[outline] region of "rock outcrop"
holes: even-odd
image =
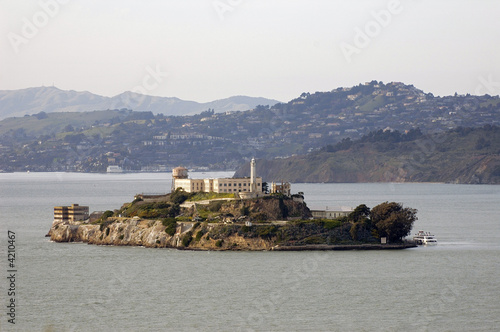
[[[273,250],[281,248],[285,250],[345,250],[346,246],[352,249],[367,249],[366,244],[380,244],[377,232],[373,232],[371,223],[362,222],[354,220],[310,220],[311,213],[300,197],[268,196],[249,200],[213,201],[203,204],[197,203],[185,208],[179,206],[179,199],[188,197],[181,191],[169,195],[154,197],[137,197],[133,202],[124,204],[120,210],[106,212],[96,221],[54,221],[48,234],[53,242],[81,242],[98,245],[133,246],[141,246],[153,248],[171,248],[195,250]],[[370,246],[371,249],[379,247]]]
[[[242,225],[213,224],[190,222],[178,222],[175,234],[170,235],[165,232],[165,227],[160,220],[147,220],[135,218],[110,218],[104,224],[92,224],[84,222],[54,222],[47,236],[54,242],[81,242],[99,245],[132,246],[141,246],[153,248],[170,248],[200,250],[269,250],[275,245],[273,239],[258,237],[240,235],[236,232],[228,232],[228,227],[236,229]]]

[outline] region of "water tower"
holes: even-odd
[[[172,186],[171,191],[173,192],[175,189],[175,181],[178,179],[187,179],[188,177],[188,172],[187,168],[183,167],[177,167],[172,170]]]

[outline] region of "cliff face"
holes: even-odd
[[[358,220],[361,212],[357,213],[351,219],[345,218],[338,220],[310,220],[311,212],[298,196],[291,198],[273,195],[249,200],[213,201],[202,201],[181,207],[177,202],[189,195],[179,190],[169,195],[154,197],[138,197],[132,202],[123,205],[121,209],[114,212],[106,211],[101,218],[95,221],[66,222],[54,221],[48,235],[54,242],[81,242],[100,245],[133,246],[141,246],[155,248],[172,248],[198,250],[284,250],[296,250],[310,250],[339,250],[331,247],[342,246],[343,250],[349,249],[360,249],[359,245],[373,245],[379,242],[379,233],[366,218]],[[310,246],[321,246],[315,249]]]
[[[184,212],[184,215],[194,217],[200,214],[209,220],[213,220],[217,217],[229,217],[229,219],[234,221],[241,217],[247,220],[261,222],[271,220],[285,220],[292,218],[309,219],[312,215],[305,203],[286,198],[272,197],[269,196],[261,198],[245,200],[240,200],[221,202],[215,201],[207,205],[198,204],[190,209]]]
[[[229,234],[225,228],[232,227],[224,224],[203,224],[191,222],[178,223],[175,234],[171,236],[165,232],[165,228],[161,221],[145,220],[134,218],[109,218],[105,224],[100,225],[81,222],[54,222],[48,234],[51,240],[57,242],[81,242],[99,245],[134,246],[141,246],[153,248],[168,248],[208,250],[270,250],[275,243],[270,239],[265,239],[257,237],[245,237],[237,233]],[[197,237],[197,232],[202,232]]]

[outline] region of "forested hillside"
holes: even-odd
[[[317,152],[285,159],[257,160],[257,173],[267,181],[314,182],[435,182],[481,184],[500,184],[500,127],[487,125],[481,128],[457,128],[444,133],[424,135],[417,129],[404,134],[396,131],[375,131],[357,140],[346,139],[335,145],[330,145]],[[248,164],[238,170],[235,176],[248,175],[249,169]]]

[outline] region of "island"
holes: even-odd
[[[252,158],[250,177],[210,179],[190,179],[186,168],[180,167],[173,169],[172,193],[157,195],[140,194],[117,210],[89,214],[88,207],[75,204],[68,207],[62,206],[54,207],[54,221],[48,235],[54,242],[82,242],[99,245],[140,246],[155,248],[171,248],[195,250],[340,250],[363,249],[402,249],[417,246],[413,243],[403,241],[404,237],[410,234],[417,211],[394,202],[384,202],[371,209],[363,204],[350,211],[311,211],[304,201],[304,193],[292,194],[290,183],[271,183],[270,189],[255,172],[255,160]]]

